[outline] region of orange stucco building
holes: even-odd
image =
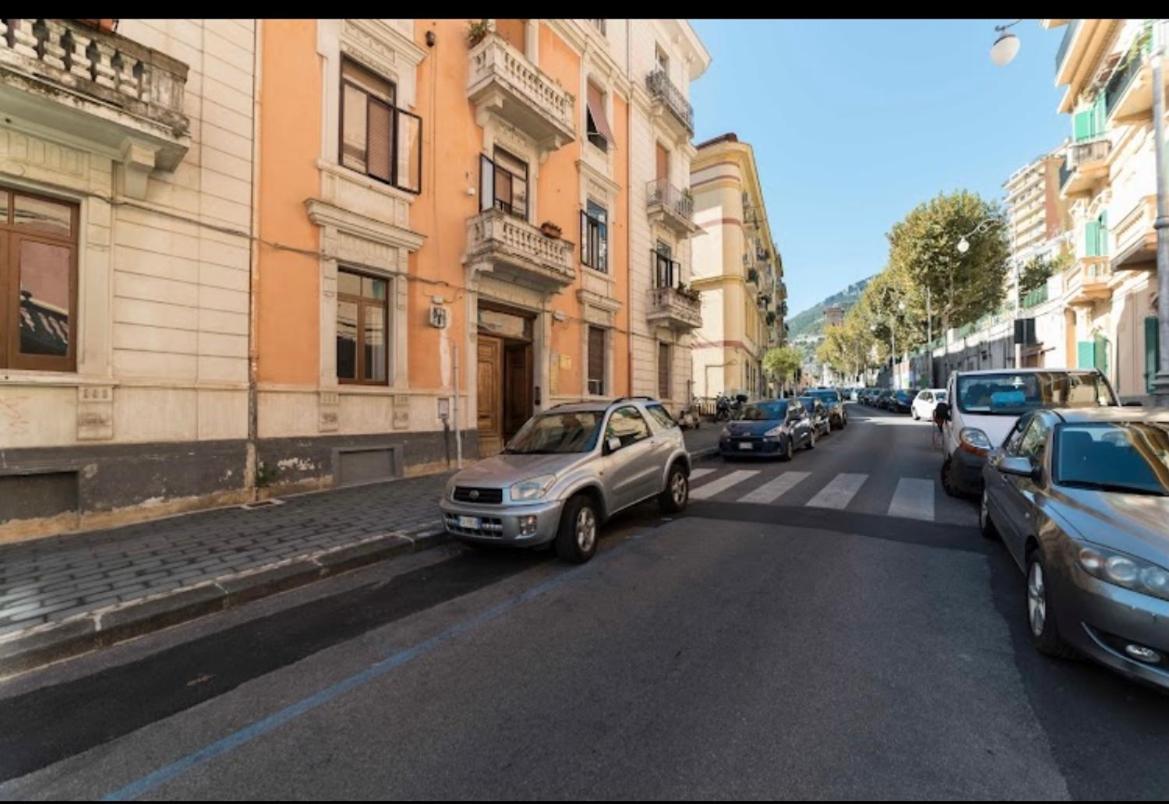
[[[581,20],[498,20],[475,36],[466,20],[344,20],[263,20],[259,38],[257,246],[252,281],[256,443],[260,477],[278,488],[320,486],[432,470],[461,455],[471,458],[497,450],[532,412],[569,399],[629,394],[629,86]]]

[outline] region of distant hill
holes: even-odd
[[[873,277],[868,277],[849,286],[844,290],[832,295],[810,308],[801,312],[787,320],[789,331],[789,338],[793,340],[802,336],[817,336],[822,334],[824,323],[824,308],[831,306],[841,306],[847,311],[858,301],[863,291]]]

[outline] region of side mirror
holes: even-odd
[[[945,402],[938,402],[935,407],[936,414],[941,420],[949,421],[951,413],[949,404]]]
[[[1041,477],[1042,469],[1032,464],[1031,459],[1021,456],[1004,456],[997,464],[997,469],[1004,474],[1029,478],[1037,482]]]
[[[613,436],[608,438],[605,444],[605,454],[610,454],[618,450],[622,447],[622,443],[619,437]]]

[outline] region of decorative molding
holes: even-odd
[[[309,218],[315,224],[326,228],[331,227],[352,238],[364,240],[371,243],[402,248],[409,252],[415,252],[420,249],[425,240],[425,236],[407,228],[391,225],[360,214],[349,211],[317,199],[309,198],[305,202]],[[355,240],[345,241],[352,244]]]
[[[342,19],[340,35],[340,51],[356,59],[377,72],[392,78],[399,87],[401,97],[399,101],[409,108],[415,107],[415,69],[427,52],[405,36],[398,29],[382,20],[365,18],[357,19]]]
[[[88,441],[111,440],[114,436],[113,412],[114,388],[110,385],[103,386],[86,386],[78,387],[78,399],[76,419],[78,441]]]

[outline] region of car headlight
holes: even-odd
[[[512,501],[528,501],[541,499],[551,487],[556,479],[554,475],[547,475],[528,479],[515,484],[510,487],[509,493]]]
[[[960,447],[967,451],[982,455],[994,448],[988,436],[979,428],[967,428],[962,428],[959,433]]]
[[[764,432],[764,437],[774,438],[778,437],[782,434],[786,434],[787,430],[785,425],[779,425]]]
[[[731,434],[729,427],[724,427],[721,432],[720,435],[721,438],[728,438]]]
[[[1096,546],[1089,547],[1085,546],[1080,549],[1078,555],[1078,563],[1085,572],[1105,582],[1162,599],[1169,600],[1169,570],[1137,558],[1119,552]]]

